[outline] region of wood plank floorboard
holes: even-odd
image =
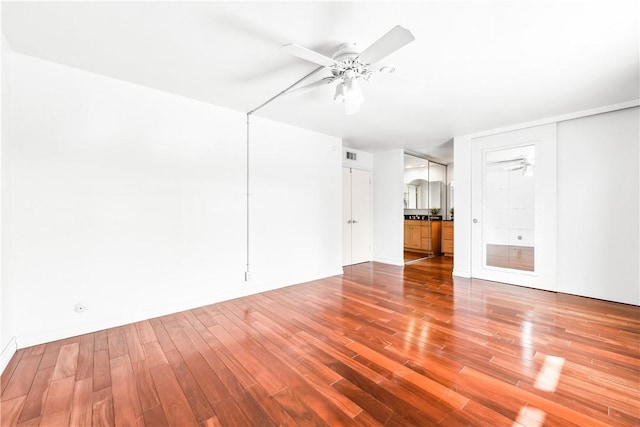
[[[478,280],[453,278],[451,257],[437,257],[400,267],[369,262],[347,267],[342,275],[168,315],[110,329],[18,350],[0,378],[0,426],[261,426],[332,425],[395,426],[640,426],[640,307]]]

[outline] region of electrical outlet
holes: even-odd
[[[86,306],[84,304],[80,303],[79,303],[74,306],[74,311],[77,313],[82,313],[86,310]]]
[[[250,281],[251,277],[251,273],[248,271],[246,272],[245,273],[245,281]]]

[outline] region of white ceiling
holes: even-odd
[[[2,30],[14,51],[245,112],[255,108],[316,67],[312,64],[278,50],[282,44],[295,43],[330,56],[337,45],[350,40],[365,48],[397,24],[409,28],[417,39],[382,62],[397,67],[395,75],[381,75],[363,86],[366,101],[358,115],[345,116],[341,105],[332,102],[333,87],[322,87],[310,92],[280,98],[255,114],[343,138],[349,147],[373,152],[391,148],[403,148],[444,161],[451,161],[451,137],[626,101],[639,98],[639,1],[578,1],[571,1],[277,2],[2,2]]]

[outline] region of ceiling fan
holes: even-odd
[[[514,159],[491,161],[486,163],[489,166],[496,166],[503,170],[511,172],[512,171],[522,170],[524,176],[533,176],[533,171],[535,164],[534,159],[530,159],[525,157],[519,157]]]
[[[349,115],[357,113],[364,100],[358,81],[368,81],[375,72],[390,73],[394,72],[395,68],[388,66],[377,68],[377,63],[386,57],[416,39],[409,30],[397,25],[385,34],[365,50],[360,51],[355,43],[344,43],[340,45],[332,56],[328,57],[317,52],[295,44],[284,45],[281,49],[290,54],[327,68],[331,72],[330,76],[298,88],[291,88],[290,92],[305,89],[309,89],[338,81],[333,101],[344,103],[345,113]]]

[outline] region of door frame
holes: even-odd
[[[470,143],[471,153],[471,243],[471,277],[552,291],[557,291],[556,275],[557,261],[557,142],[556,122],[545,125],[471,139]],[[484,217],[483,196],[484,174],[484,159],[487,152],[507,148],[513,148],[526,145],[535,145],[536,155],[535,213],[534,218],[535,224],[534,235],[535,247],[533,272],[496,267],[485,267],[482,230]]]
[[[372,230],[373,224],[372,217],[373,204],[372,193],[372,171],[366,168],[342,165],[343,181],[342,185],[343,195],[343,205],[345,202],[345,187],[344,178],[345,170],[349,170],[349,192],[351,196],[353,189],[352,185],[353,181],[353,170],[368,174],[368,201],[367,212],[368,216],[367,221],[368,226],[366,230],[369,242],[366,260],[353,260],[353,241],[351,240],[348,246],[350,252],[348,262],[345,253],[346,248],[345,241],[347,227],[349,230],[349,238],[352,239],[352,231],[353,225],[346,222],[354,219],[353,214],[352,205],[350,205],[348,211],[349,215],[347,215],[347,210],[344,205],[342,218],[343,224],[343,229],[342,233],[343,239],[343,247],[342,261],[343,267],[360,263],[372,261],[373,235]],[[352,195],[349,201],[351,204]]]

